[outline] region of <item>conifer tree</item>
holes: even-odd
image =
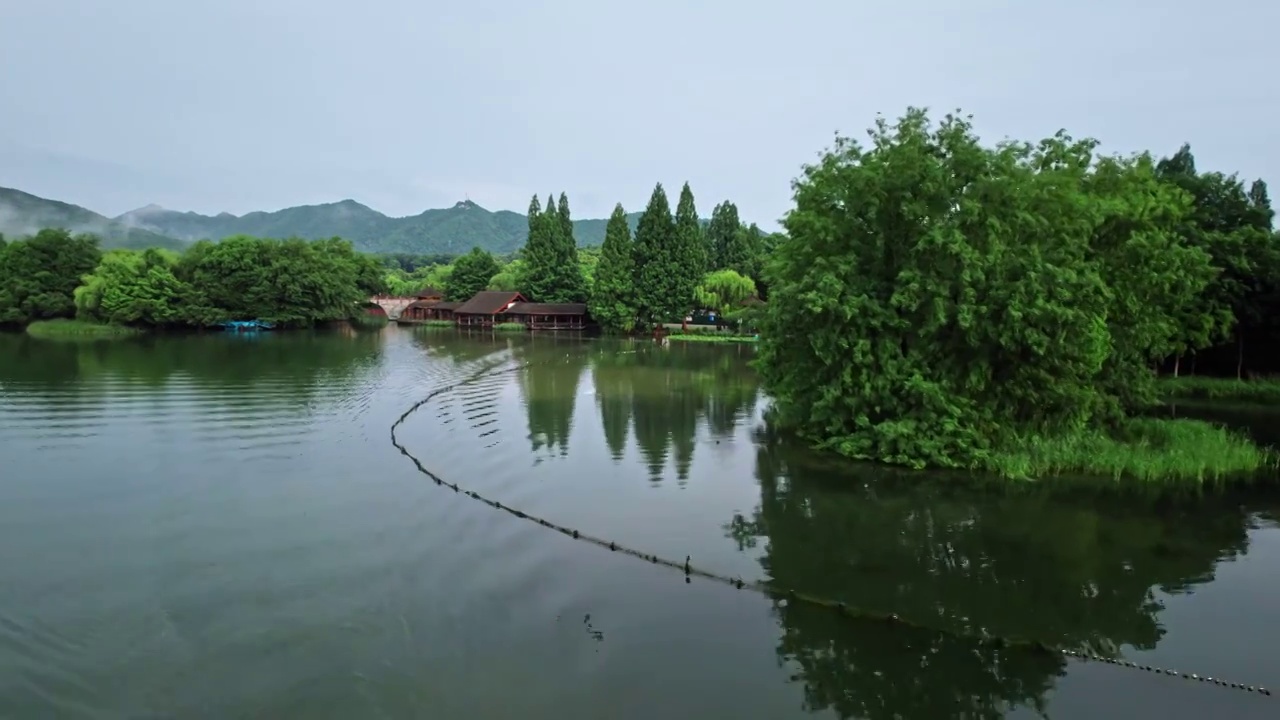
[[[578,260],[570,223],[566,221],[569,213],[567,197],[562,194],[559,208],[555,202],[554,196],[549,196],[546,210],[541,213],[536,220],[530,220],[530,235],[532,241],[526,246],[525,258],[526,266],[526,293],[530,300],[537,302],[555,303],[583,302],[587,299],[585,283]]]
[[[736,205],[729,201],[724,201],[714,208],[707,231],[712,257],[709,270],[732,269],[740,273],[744,273],[747,256],[740,231],[740,221]]]
[[[680,261],[675,255],[675,229],[668,199],[662,184],[657,183],[648,204],[637,225],[634,244],[635,278],[635,297],[638,319],[647,326],[676,320],[689,310],[688,305],[679,298],[674,265]]]
[[[531,200],[528,212],[528,226],[530,239],[532,238],[535,231],[537,220],[541,213],[541,209],[538,197],[535,193]]]
[[[703,230],[699,222],[694,197],[688,182],[683,185],[675,216],[674,247],[673,257],[678,261],[672,266],[676,276],[672,287],[676,298],[684,302],[691,307],[695,301],[695,290],[708,270],[709,259],[706,249]]]
[[[634,282],[635,276],[634,249],[625,211],[619,203],[615,208],[608,222],[599,262],[596,268],[589,306],[592,317],[605,329],[627,332],[633,329],[636,319]]]
[[[571,246],[576,248],[576,244],[567,196],[563,191],[559,196],[558,209],[561,230],[564,236],[569,239]]]

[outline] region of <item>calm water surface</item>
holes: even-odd
[[[432,388],[467,377],[491,361],[530,363],[428,404],[406,421],[399,437],[428,468],[483,495],[621,543],[747,579],[767,578],[934,627],[986,631],[1122,653],[1127,659],[1280,688],[1280,499],[1260,492],[1180,501],[1021,492],[999,493],[832,463],[767,439],[747,348],[480,337],[391,327],[382,332],[166,338],[104,343],[45,342],[0,335],[0,718],[1002,718],[1275,718],[1280,700],[1107,666],[991,649],[936,633],[857,622],[696,579],[569,539],[434,485],[389,444],[389,424]],[[1276,438],[1277,416],[1230,409],[1221,418]]]

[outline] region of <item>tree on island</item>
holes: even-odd
[[[762,317],[759,367],[781,422],[812,442],[851,457],[917,466],[988,467],[997,454],[1027,447],[1033,438],[1065,438],[1097,427],[1119,427],[1128,412],[1157,399],[1150,364],[1174,350],[1179,319],[1214,276],[1208,253],[1184,241],[1177,230],[1190,210],[1186,196],[1159,180],[1151,156],[1123,158],[1094,155],[1095,142],[1060,134],[1036,144],[1008,142],[991,149],[980,145],[967,120],[950,114],[935,128],[922,110],[912,109],[893,126],[881,118],[871,132],[870,148],[843,137],[795,182],[795,207],[783,221],[787,234],[770,260],[771,299]]]

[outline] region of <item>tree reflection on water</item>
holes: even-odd
[[[1164,634],[1157,615],[1164,609],[1158,593],[1180,594],[1213,579],[1216,564],[1245,552],[1252,513],[1236,497],[1202,498],[1194,501],[1021,491],[1009,493],[978,492],[955,481],[822,458],[764,432],[759,436],[757,471],[762,500],[751,518],[737,517],[726,526],[729,536],[743,548],[765,538],[762,567],[777,585],[849,602],[852,606],[880,613],[895,613],[912,624],[965,633],[1028,638],[1111,656],[1124,645],[1151,650]],[[841,618],[828,610],[798,604],[774,603],[782,630],[778,657],[798,663],[809,709],[830,709],[847,718],[934,717],[997,718],[1018,705],[1043,710],[1045,694],[1065,668],[1064,658],[984,645],[949,634]]]

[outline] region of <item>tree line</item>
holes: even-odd
[[[786,231],[764,270],[772,296],[762,315],[759,366],[781,422],[815,443],[852,457],[942,467],[1045,466],[1053,452],[1093,453],[1099,432],[1122,440],[1137,427],[1129,418],[1160,400],[1153,370],[1226,342],[1235,348],[1276,343],[1280,303],[1280,250],[1265,184],[1218,173],[1198,173],[1188,146],[1162,161],[1149,154],[1110,156],[1097,152],[1097,142],[1060,133],[1040,141],[981,145],[968,119],[951,114],[936,124],[917,108],[894,123],[879,119],[867,145],[842,137],[794,183],[794,207],[782,222]],[[1244,355],[1237,355],[1236,370],[1245,372]]]
[[[201,241],[178,253],[161,249],[100,251],[96,236],[46,228],[28,239],[0,244],[0,325],[21,326],[40,320],[75,317],[101,323],[156,327],[203,327],[239,319],[262,319],[285,326],[303,326],[351,317],[361,302],[385,289],[382,267],[376,258],[355,252],[350,243],[337,238],[319,241],[263,239],[237,235],[219,242]]]
[[[767,297],[768,283],[764,275],[765,260],[780,235],[764,233],[758,226],[741,222],[736,205],[727,201],[716,205],[708,222],[700,220],[689,184],[684,184],[674,215],[662,184],[658,183],[633,235],[623,206],[617,205],[608,221],[604,242],[599,248],[580,248],[576,243],[567,195],[549,196],[545,205],[534,195],[528,211],[528,242],[510,258],[500,258],[478,248],[451,261],[417,265],[411,271],[400,265],[387,272],[386,283],[391,293],[407,295],[427,287],[443,290],[448,300],[463,301],[482,289],[519,291],[534,302],[587,304],[592,317],[606,330],[627,332],[665,322],[677,322],[694,308],[705,308],[733,318],[748,297]]]
[[[744,299],[767,294],[763,260],[777,237],[740,222],[735,204],[726,201],[716,206],[708,223],[699,220],[692,192],[686,183],[673,216],[662,185],[657,184],[633,239],[624,209],[619,204],[608,222],[605,243],[597,248],[577,248],[567,195],[531,202],[526,246],[510,257],[497,257],[479,248],[457,258],[402,254],[377,258],[356,253],[344,240],[277,240],[235,235],[220,242],[202,241],[179,253],[162,249],[101,251],[95,236],[50,228],[6,246],[0,241],[0,324],[21,326],[36,320],[71,317],[97,322],[137,326],[203,327],[235,319],[262,319],[290,327],[349,317],[353,305],[378,292],[406,295],[428,287],[442,289],[449,300],[462,301],[485,289],[520,291],[535,302],[585,303],[604,329],[625,332],[679,319],[697,306],[732,317]]]

